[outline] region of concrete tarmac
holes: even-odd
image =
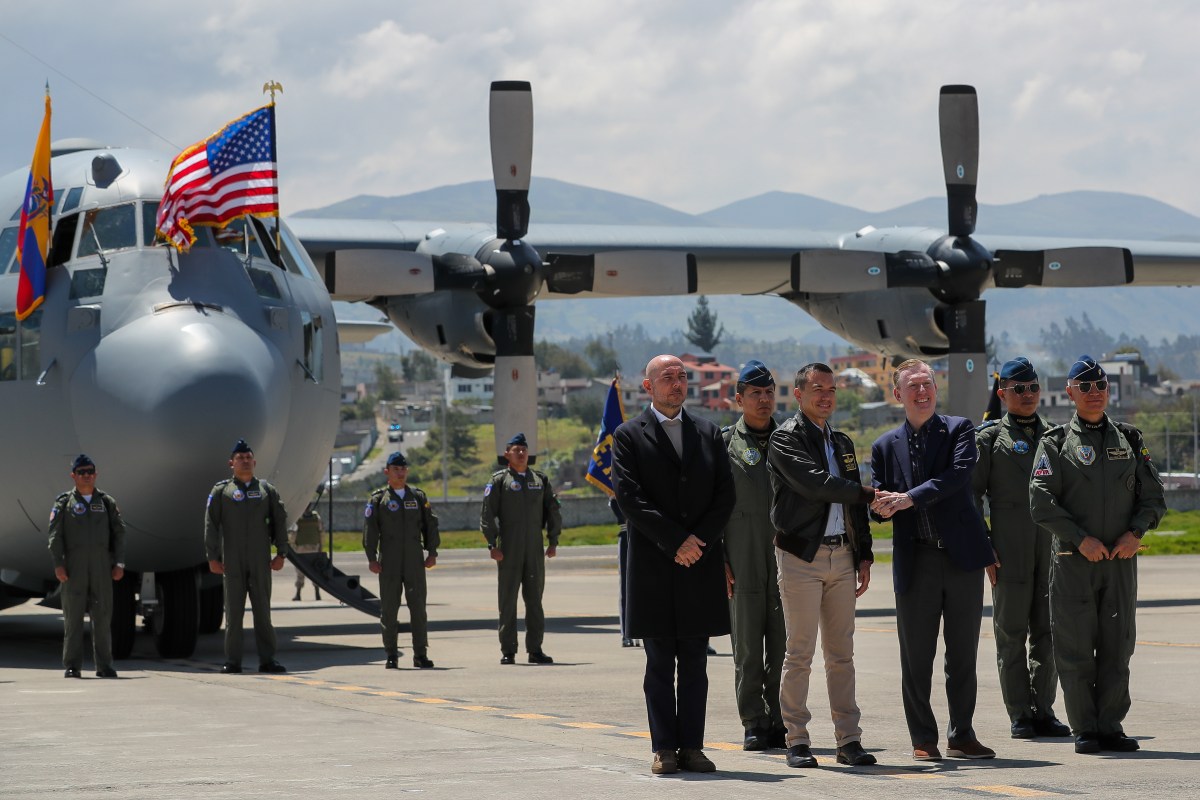
[[[133,658],[117,663],[120,680],[64,680],[61,667],[61,614],[28,604],[0,612],[0,799],[65,795],[76,798],[393,798],[403,793],[435,798],[790,798],[926,798],[997,797],[1200,798],[1200,631],[1200,556],[1141,558],[1137,648],[1132,665],[1132,707],[1125,728],[1143,747],[1135,754],[1075,755],[1070,739],[1012,740],[999,694],[988,606],[983,622],[975,729],[999,757],[986,761],[913,762],[902,713],[890,565],[879,565],[859,606],[856,664],[865,747],[880,759],[875,768],[837,766],[819,652],[810,700],[816,770],[789,770],[780,751],[742,753],[728,637],[713,640],[719,655],[709,659],[708,752],[719,768],[713,775],[652,776],[642,682],[644,653],[619,645],[613,548],[564,548],[549,565],[545,598],[548,626],[545,648],[556,664],[499,666],[494,569],[482,551],[446,553],[429,577],[432,670],[413,670],[407,632],[401,633],[401,670],[384,670],[378,623],[333,601],[314,602],[311,584],[294,603],[291,565],[275,575],[273,615],[287,676],[258,675],[249,613],[246,617],[246,675],[221,675],[222,636],[204,635],[192,659],[158,659],[149,635],[139,636]],[[373,582],[358,554],[336,554],[334,563]],[[947,715],[935,674],[934,708],[943,726]]]

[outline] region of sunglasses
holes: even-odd
[[[1027,391],[1033,394],[1040,392],[1040,384],[1036,382],[1032,383],[1026,384],[1014,384],[1005,391],[1011,391],[1018,396],[1023,394]]]
[[[1093,386],[1093,384],[1098,392],[1103,392],[1107,390],[1109,383],[1107,380],[1099,380],[1095,381],[1079,381],[1073,385],[1085,394],[1090,393]]]
[[[91,468],[85,468],[74,471],[77,476],[93,476],[96,474],[96,470]]]

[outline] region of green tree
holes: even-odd
[[[416,452],[415,464],[421,464],[421,477],[429,475],[439,475],[441,471],[442,440],[445,436],[446,443],[448,472],[451,476],[464,474],[475,462],[475,440],[471,426],[471,418],[466,414],[453,408],[447,408],[444,429],[440,421],[429,430],[426,444]]]
[[[615,374],[619,369],[617,354],[611,347],[607,346],[597,339],[591,339],[584,348],[584,355],[590,362],[596,376],[609,376]]]
[[[700,296],[697,301],[697,306],[687,320],[688,329],[684,334],[685,338],[693,345],[700,348],[706,353],[710,353],[718,346],[725,331],[724,326],[719,324],[717,314],[711,310],[706,296]]]
[[[390,401],[398,400],[400,396],[396,372],[389,366],[382,362],[376,362],[374,366],[374,372],[377,391],[377,400]]]
[[[535,362],[540,370],[557,372],[562,378],[569,378],[592,377],[591,367],[583,357],[560,346],[543,340],[535,343],[534,350]]]
[[[578,393],[571,393],[566,400],[566,409],[568,416],[577,419],[588,429],[598,429],[603,413],[603,406],[604,402],[600,397]]]
[[[405,380],[411,382],[437,380],[439,376],[438,363],[437,359],[423,350],[414,350],[401,356],[401,366]]]

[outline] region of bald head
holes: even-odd
[[[654,406],[663,416],[674,417],[679,413],[686,397],[687,387],[686,371],[682,361],[678,357],[668,354],[655,356],[647,365],[643,386],[650,396]]]

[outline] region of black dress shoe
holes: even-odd
[[[1075,737],[1075,742],[1074,749],[1077,754],[1093,754],[1101,751],[1101,745],[1098,735],[1093,733],[1081,733]]]
[[[818,763],[816,759],[812,754],[808,745],[799,744],[788,747],[787,758],[787,766],[795,768],[814,768],[818,767]]]
[[[71,667],[73,668],[67,668],[64,673],[64,678],[82,678],[80,669]]]
[[[500,662],[501,665],[511,665],[515,664],[515,654],[507,653],[503,653]]]
[[[385,669],[398,669],[398,663],[397,656],[393,654],[389,654],[386,659],[385,664]]]
[[[786,728],[780,727],[778,728],[772,728],[767,735],[767,745],[769,749],[786,749]]]
[[[712,645],[708,645],[706,650],[706,654],[710,656],[717,655],[717,651]]]
[[[1033,720],[1026,718],[1021,718],[1011,723],[1011,738],[1018,739],[1032,739],[1036,737],[1037,733],[1035,724]]]
[[[100,678],[113,679],[119,678],[117,672],[112,667],[109,667],[98,670],[95,675]]]
[[[540,651],[528,653],[528,661],[532,664],[553,664],[553,658]]]
[[[259,665],[259,673],[278,674],[286,673],[286,668],[277,661],[272,660]]]
[[[768,749],[767,732],[759,728],[754,727],[745,729],[743,745],[742,749],[745,751],[762,751]]]
[[[241,665],[233,662],[227,662],[221,666],[221,673],[226,674],[239,674],[243,672]]]
[[[423,655],[414,655],[413,662],[414,667],[418,669],[429,669],[434,667],[434,663],[425,656]]]
[[[1070,728],[1052,716],[1042,719],[1034,719],[1033,724],[1034,730],[1038,736],[1053,737],[1067,737],[1071,735]]]
[[[876,757],[865,751],[860,742],[856,741],[852,741],[843,746],[837,748],[836,759],[838,763],[854,766],[864,766],[873,765],[877,763]]]
[[[1107,735],[1102,735],[1098,738],[1101,749],[1109,751],[1122,752],[1133,752],[1140,749],[1140,745],[1138,741],[1121,733]]]

